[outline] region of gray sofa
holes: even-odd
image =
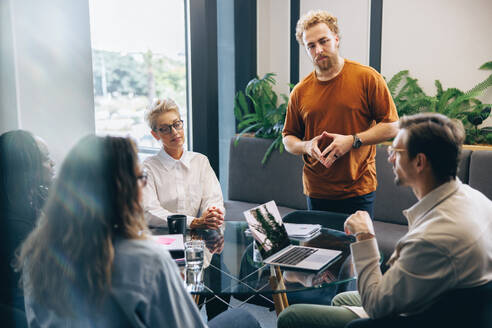
[[[302,157],[289,154],[285,151],[281,154],[275,150],[266,165],[262,166],[261,160],[271,141],[252,137],[244,137],[239,140],[238,146],[234,146],[234,137],[231,141],[229,164],[228,198],[225,202],[226,212],[226,220],[244,220],[243,211],[271,200],[275,200],[282,216],[296,210],[306,210],[306,200],[302,190]],[[399,238],[403,236],[408,229],[406,220],[401,211],[412,206],[417,200],[410,188],[394,186],[394,177],[391,166],[387,160],[386,145],[377,145],[376,165],[378,180],[374,213],[374,220],[378,243],[386,261],[390,256]],[[458,173],[459,178],[492,199],[492,151],[481,150],[475,151],[463,150]]]

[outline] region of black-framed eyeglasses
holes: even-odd
[[[390,157],[392,157],[395,153],[399,152],[403,152],[407,151],[406,149],[402,148],[397,148],[392,146],[388,146],[387,150],[389,158]]]
[[[177,131],[182,130],[183,128],[183,120],[178,120],[168,125],[166,124],[162,125],[154,130],[157,131],[158,131],[163,134],[170,134],[173,128]]]
[[[144,171],[139,175],[137,176],[137,180],[141,183],[142,187],[145,187],[147,183],[148,177],[148,173],[145,171]]]

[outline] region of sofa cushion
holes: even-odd
[[[376,220],[405,225],[407,224],[406,218],[402,215],[402,210],[406,209],[412,206],[417,200],[412,191],[409,187],[396,186],[394,182],[394,176],[392,166],[388,161],[387,146],[383,145],[377,145],[376,162],[376,167],[378,186],[376,192],[376,197],[374,207],[374,216]]]
[[[377,221],[374,221],[374,227],[376,235],[376,238],[378,242],[378,246],[380,251],[384,256],[383,263],[386,263],[393,252],[398,241],[402,237],[408,232],[408,226],[406,225],[395,224]],[[386,265],[382,267],[386,270]]]
[[[487,197],[492,200],[492,151],[481,150],[473,151],[470,161],[469,185],[474,188],[482,192]]]
[[[260,204],[265,203],[271,200],[275,200],[277,206],[283,206],[295,209],[306,209],[306,199],[302,192],[302,171],[303,163],[301,157],[293,155],[285,151],[281,155],[277,150],[273,151],[266,164],[262,166],[261,161],[272,140],[258,138],[244,137],[239,140],[237,147],[234,144],[235,137],[231,139],[229,170],[228,193],[228,200],[238,200],[251,203]]]
[[[258,203],[252,203],[240,201],[229,200],[224,202],[226,214],[225,212],[225,220],[230,221],[241,221],[245,220],[243,212],[261,204]],[[281,217],[283,217],[287,214],[294,211],[294,209],[282,206],[278,206]]]
[[[460,180],[464,183],[468,183],[469,181],[469,172],[470,168],[469,168],[472,151],[470,150],[462,150],[461,156],[460,158],[460,162],[458,166],[458,170],[457,175]]]

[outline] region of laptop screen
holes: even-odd
[[[257,243],[259,250],[264,260],[282,249],[290,245],[288,235],[274,200],[267,203],[244,212],[247,221],[251,232]]]

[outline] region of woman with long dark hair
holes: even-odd
[[[47,197],[53,174],[53,168],[54,164],[50,157],[46,144],[39,138],[24,130],[17,130],[4,133],[0,137],[0,304],[12,308],[24,311],[24,304],[23,291],[19,287],[19,274],[15,272],[12,266],[16,250],[34,228],[42,207]]]
[[[17,265],[22,269],[27,319],[30,327],[205,327],[197,307],[187,292],[177,266],[163,246],[149,239],[141,205],[141,188],[146,184],[146,176],[139,167],[135,145],[128,138],[88,136],[81,140],[70,152],[65,159],[36,229],[30,234],[23,246]],[[208,324],[212,327],[259,327],[257,321],[245,311],[228,311]],[[239,319],[239,323],[230,323]]]
[[[145,177],[139,168],[135,147],[132,141],[126,138],[89,136],[83,139],[71,150],[63,164],[38,225],[23,245],[19,263],[23,268],[23,279],[26,301],[26,312],[29,324],[34,327],[43,326],[117,327],[134,326],[200,327],[205,326],[194,303],[186,291],[177,267],[166,250],[145,236],[146,227],[140,202],[141,190]]]

